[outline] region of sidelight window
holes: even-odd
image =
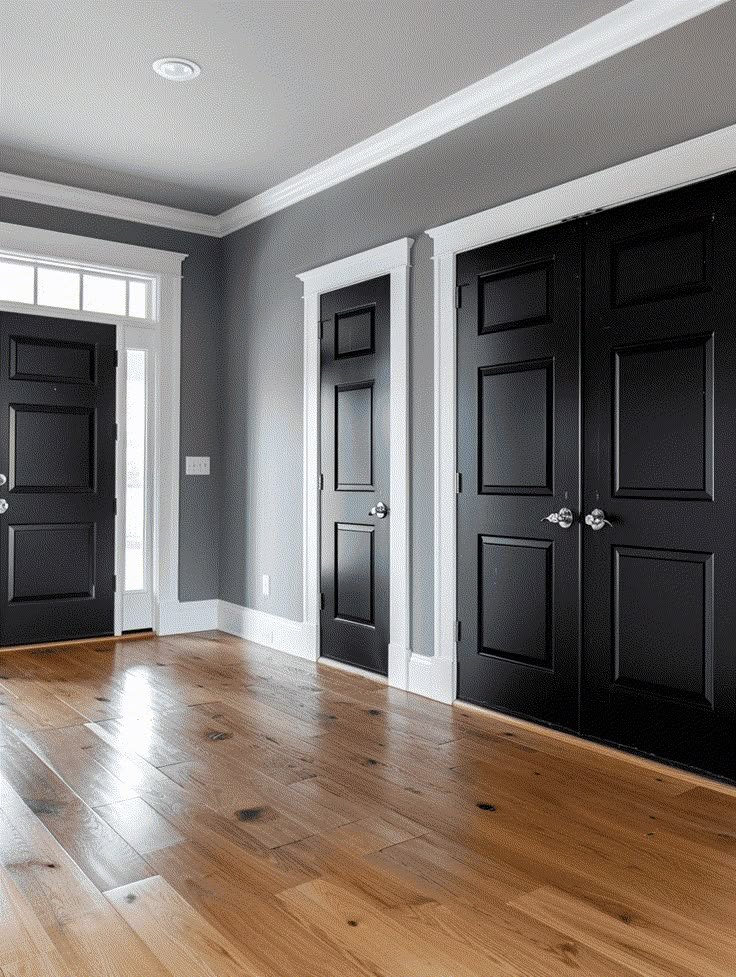
[[[125,592],[145,591],[146,569],[146,463],[147,403],[146,350],[128,349],[126,369],[126,455],[125,504]]]

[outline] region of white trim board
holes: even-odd
[[[161,635],[180,630],[176,612],[179,605],[179,493],[181,301],[181,266],[186,255],[0,222],[0,250],[37,257],[65,259],[76,264],[98,266],[106,269],[157,275],[159,318],[155,323],[96,314],[69,312],[36,306],[11,307],[28,315],[76,317],[108,322],[120,332],[128,323],[137,329],[148,327],[155,336],[154,345],[158,370],[155,394],[156,406],[156,460],[154,476],[153,546],[154,558],[154,629]],[[121,620],[119,592],[116,596],[116,630],[120,630]]]
[[[633,0],[565,36],[312,167],[217,216],[202,214],[0,172],[0,195],[80,211],[218,237],[222,237],[402,155],[452,131],[605,60],[715,8],[729,0]]]
[[[304,626],[301,622],[294,621],[234,604],[223,600],[212,602],[217,604],[217,628],[224,632],[267,647],[307,660],[314,660],[313,650]]]
[[[409,486],[409,275],[412,238],[398,240],[297,275],[304,285],[304,445],[303,468],[303,607],[305,636],[312,660],[319,658],[320,582],[320,367],[320,294],[388,274],[390,278],[390,518],[390,631],[388,679],[390,685],[404,689],[408,688],[410,652],[410,598],[411,592]]]
[[[601,209],[608,209],[736,169],[736,125],[695,139],[428,231],[434,243],[434,372],[435,394],[434,469],[435,637],[430,688],[441,692],[435,697],[450,703],[456,694],[457,539],[456,532],[457,507],[456,484],[457,435],[456,424],[456,311],[455,307],[456,255],[493,242],[514,237]]]

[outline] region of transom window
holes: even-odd
[[[74,311],[80,311],[152,321],[155,317],[155,279],[59,263],[43,262],[0,252],[0,301]]]

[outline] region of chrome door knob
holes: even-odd
[[[0,515],[1,515],[7,512],[9,507],[8,502],[4,499],[0,499]]]
[[[553,512],[545,517],[540,521],[546,521],[552,524],[559,525],[560,528],[567,529],[571,527],[574,521],[574,516],[572,510],[567,507],[563,507],[557,512]]]
[[[599,531],[604,528],[605,525],[612,526],[612,524],[606,517],[605,511],[599,508],[594,508],[589,514],[585,516],[585,524],[590,527],[593,531]]]
[[[383,502],[379,502],[378,504],[369,510],[369,515],[381,519],[385,518],[388,512],[388,508]]]
[[[7,478],[5,474],[1,473],[0,474],[0,487],[4,486],[7,482]]]

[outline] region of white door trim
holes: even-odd
[[[456,697],[457,535],[456,465],[457,451],[456,411],[456,257],[459,253],[546,227],[594,211],[607,209],[736,169],[736,129],[735,125],[535,194],[426,231],[434,243],[435,440],[434,445],[434,570],[434,655],[426,669],[433,674],[428,683],[441,701],[452,702]]]
[[[319,658],[320,582],[320,348],[319,327],[321,294],[384,275],[390,274],[391,349],[390,354],[390,551],[390,608],[389,685],[407,689],[410,655],[410,605],[409,436],[408,420],[409,362],[409,274],[412,239],[404,238],[297,275],[304,285],[304,338],[303,589],[304,643],[310,659]]]
[[[187,255],[37,228],[0,222],[0,250],[30,257],[69,261],[74,264],[155,277],[157,281],[157,316],[155,321],[133,320],[101,314],[1,303],[0,309],[28,314],[106,322],[117,329],[117,348],[123,353],[125,327],[128,322],[137,329],[148,326],[155,335],[154,346],[157,368],[155,391],[155,451],[153,511],[153,562],[154,630],[161,634],[177,633],[182,610],[179,600],[179,505],[181,306],[181,267]],[[117,491],[119,497],[121,473],[120,454],[125,438],[125,417],[120,412],[121,399],[118,395]],[[122,592],[115,593],[115,633],[120,633],[122,625]],[[116,525],[116,571],[121,581],[120,531]]]

